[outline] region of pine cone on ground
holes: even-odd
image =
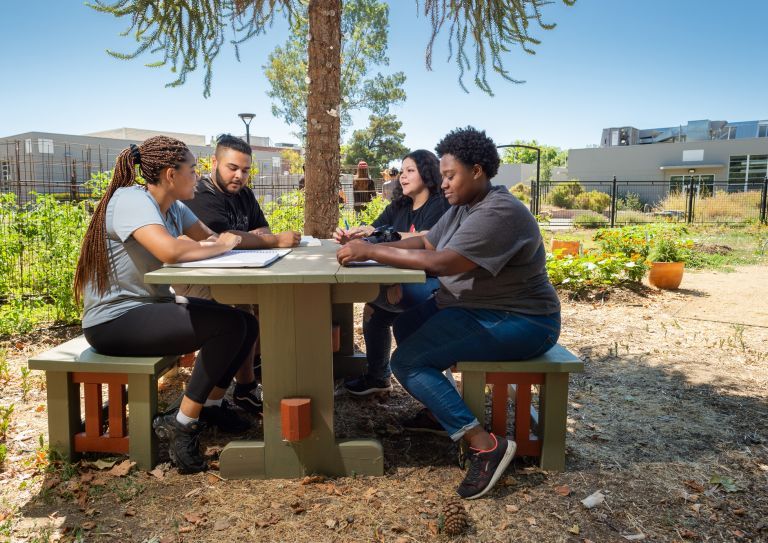
[[[450,499],[444,506],[442,511],[443,521],[443,530],[445,534],[453,536],[462,534],[469,527],[469,516],[461,500],[459,499]]]

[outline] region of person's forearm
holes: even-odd
[[[400,244],[418,238],[410,238],[398,242],[372,245],[368,250],[369,258],[378,262],[400,268],[423,270],[429,275],[438,276],[453,275],[460,272],[451,266],[449,256],[443,252],[413,248],[404,248]]]
[[[409,235],[406,237],[404,237],[400,240],[393,242],[379,244],[384,246],[393,247],[404,249],[427,249],[427,248],[424,242],[424,236],[418,235]]]
[[[273,248],[277,246],[277,236],[270,234],[256,234],[252,232],[230,230],[228,231],[241,237],[241,242],[235,249],[262,249]]]
[[[167,260],[166,263],[185,262],[200,260],[220,255],[229,249],[224,245],[213,241],[197,241],[181,239],[176,239],[177,244],[174,251],[175,256]]]

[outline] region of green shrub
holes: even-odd
[[[678,262],[685,261],[685,257],[684,242],[669,237],[663,236],[657,238],[652,241],[652,247],[648,255],[647,259],[652,262]]]
[[[570,182],[559,184],[547,195],[550,203],[555,206],[567,209],[573,209],[575,198],[583,192],[583,186],[577,181],[570,181]]]
[[[512,194],[520,200],[525,203],[529,203],[531,198],[531,187],[521,182],[515,185],[510,189],[510,193]]]
[[[672,237],[681,237],[689,233],[683,225],[669,225],[649,224],[626,226],[612,229],[608,228],[598,230],[593,237],[603,252],[610,253],[616,253],[631,257],[638,255],[645,259],[648,255],[654,238],[661,236]]]
[[[611,199],[610,195],[599,191],[591,191],[587,192],[583,192],[577,195],[574,200],[574,208],[590,210],[599,213],[601,213],[610,207]]]
[[[547,255],[547,271],[552,284],[565,290],[580,291],[595,287],[619,285],[628,282],[637,282],[641,280],[647,268],[644,262],[638,258],[628,258],[620,254],[608,255],[600,253],[589,253],[579,256],[567,256],[563,258],[557,258],[551,253]]]
[[[616,224],[645,224],[654,222],[655,218],[650,214],[644,213],[640,211],[628,210],[620,210],[616,212]]]
[[[603,226],[609,223],[609,220],[604,215],[591,211],[581,213],[574,217],[574,225],[581,227],[598,227]]]
[[[643,204],[638,193],[627,192],[623,197],[617,198],[617,210],[635,211],[639,211],[643,209]]]

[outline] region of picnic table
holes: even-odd
[[[214,299],[227,304],[258,304],[259,312],[264,393],[263,441],[232,441],[220,454],[221,475],[228,478],[293,478],[312,473],[334,476],[358,474],[383,475],[383,450],[376,439],[336,439],[334,432],[334,366],[338,375],[351,365],[359,367],[365,358],[354,354],[352,304],[374,300],[381,284],[425,282],[425,272],[383,266],[341,267],[336,260],[337,244],[324,239],[320,246],[295,248],[286,256],[266,268],[193,268],[165,267],[145,275],[146,283],[209,285]],[[289,398],[309,398],[311,402],[311,434],[298,441],[286,440],[282,431],[281,401]],[[341,349],[336,355],[332,351],[332,325],[334,321],[341,325]]]

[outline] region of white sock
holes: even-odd
[[[208,398],[204,404],[204,407],[215,406],[219,406],[219,408],[222,404],[223,398],[222,398],[215,400],[209,399]]]
[[[181,412],[181,410],[177,411],[176,419],[179,423],[185,426],[189,425],[190,423],[198,421],[198,419],[196,418],[189,417]]]

